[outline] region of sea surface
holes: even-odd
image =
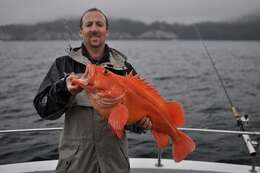
[[[165,98],[182,102],[186,112],[186,122],[185,127],[233,130],[238,130],[235,119],[230,110],[230,105],[207,55],[200,41],[185,41],[174,40],[170,41],[108,41],[109,45],[119,50],[128,56],[128,60],[132,63],[138,73],[154,86]],[[57,127],[63,127],[63,118],[54,121],[42,120],[37,114],[32,103],[34,97],[41,82],[55,58],[65,54],[65,50],[68,45],[66,41],[27,41],[25,42],[0,42],[0,115],[0,130],[36,128]],[[260,131],[260,42],[234,41],[205,41],[206,45],[223,80],[228,93],[233,103],[242,115],[248,114],[250,119],[248,130],[255,131]],[[41,132],[0,134],[0,164],[51,159],[58,159],[57,149],[60,131],[51,132]],[[237,135],[200,132],[185,132],[193,138],[197,145],[196,150],[188,156],[186,160],[212,161],[243,164],[251,164],[251,159],[241,138]],[[157,157],[157,149],[151,133],[141,134],[128,133],[129,143],[129,157],[140,157],[153,158]],[[163,152],[162,157],[171,159],[171,144]],[[81,42],[73,41],[72,46],[79,46]],[[257,165],[260,166],[260,154],[257,154]]]

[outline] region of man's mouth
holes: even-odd
[[[92,36],[90,39],[93,41],[97,41],[101,38],[97,36],[96,36]]]
[[[99,33],[95,32],[93,32],[89,35],[92,37],[99,37],[100,36]]]
[[[91,40],[95,40],[99,39],[99,37],[91,37]]]

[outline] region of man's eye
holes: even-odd
[[[97,26],[102,27],[105,25],[101,22],[97,22]]]
[[[85,27],[91,27],[92,25],[92,23],[87,23],[86,22]]]

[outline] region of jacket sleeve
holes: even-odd
[[[127,68],[126,72],[127,74],[132,73],[134,75],[138,74],[137,73],[136,71],[130,63],[126,62],[125,61],[125,65]]]
[[[68,105],[71,95],[67,88],[66,83],[66,77],[67,75],[58,68],[58,66],[57,59],[52,66],[42,82],[33,102],[34,106],[38,113],[42,118],[52,120],[57,119],[64,113],[66,109],[66,105]]]
[[[130,124],[132,125],[127,125],[125,128],[125,130],[128,130],[132,132],[140,134],[145,133],[146,133],[145,129],[137,124]]]

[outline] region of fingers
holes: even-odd
[[[78,74],[77,76],[73,71],[68,77],[68,79],[72,80],[75,79],[79,79],[80,78]]]
[[[151,130],[152,128],[152,123],[150,119],[151,118],[145,117],[139,121],[138,124],[142,127],[147,130]]]
[[[72,73],[66,78],[66,82],[68,89],[71,88],[77,87],[77,85],[74,85],[72,82],[73,79],[76,79],[80,78],[73,73]]]
[[[67,88],[69,92],[73,95],[74,95],[81,91],[82,89],[80,86],[76,85],[75,86],[72,82],[73,79],[79,79],[79,76],[75,75],[75,73],[72,73],[67,77],[66,82]]]

